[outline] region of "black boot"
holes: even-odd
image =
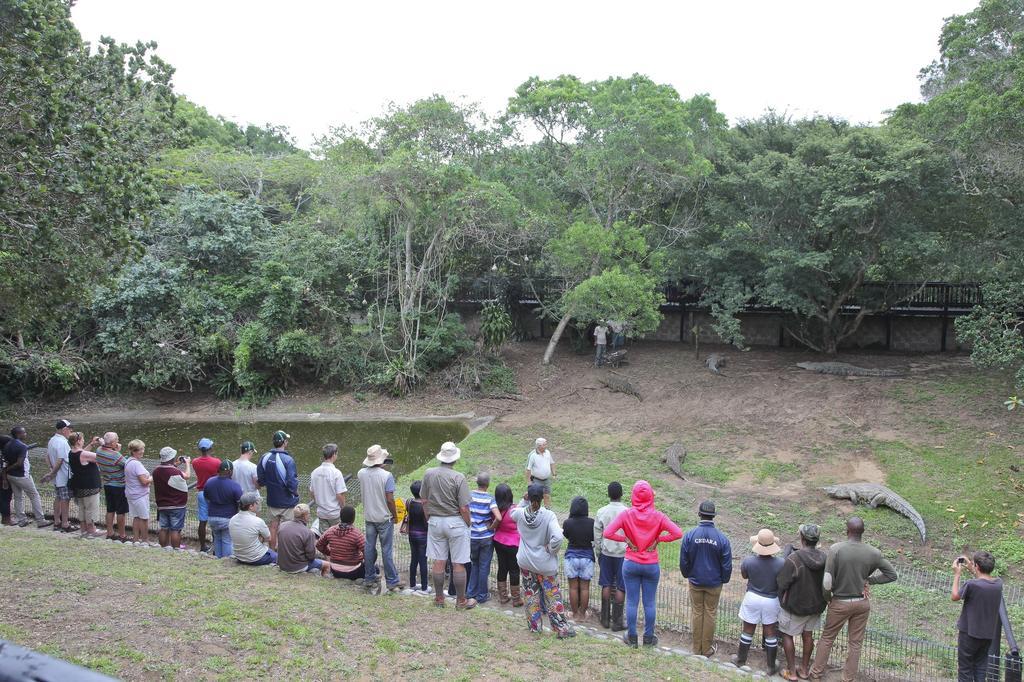
[[[621,603],[613,602],[612,605],[611,630],[614,632],[619,632],[626,629],[623,619],[624,617],[624,605]]]
[[[776,646],[766,647],[767,668],[768,668],[767,672],[769,676],[775,675],[777,671],[777,659],[778,647]]]
[[[602,597],[601,603],[600,622],[602,627],[606,629],[611,628],[611,620],[610,611],[611,603],[609,599]]]
[[[632,648],[637,649],[638,647],[638,639],[636,635],[629,636],[631,635],[625,634],[623,638],[624,643]]]
[[[657,636],[655,635],[648,636],[644,634],[643,641],[643,647],[653,647],[657,646],[659,640]]]
[[[731,657],[731,661],[738,667],[746,665],[749,650],[751,645],[748,643],[740,643],[736,654]]]

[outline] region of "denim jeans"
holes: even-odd
[[[394,525],[389,521],[378,523],[366,522],[365,527],[366,531],[365,554],[365,581],[371,582],[377,579],[377,543],[379,539],[386,583],[389,588],[400,583],[393,555],[393,547]]]
[[[488,601],[490,596],[489,591],[489,583],[490,567],[493,555],[493,537],[481,539],[471,539],[470,548],[471,563],[473,567],[467,585],[467,597],[476,599],[480,603]]]
[[[606,353],[607,344],[596,344],[595,366],[601,366],[603,363],[603,359]]]
[[[421,536],[411,534],[408,535],[410,547],[410,579],[409,586],[413,587],[417,585],[417,570],[418,568],[420,579],[420,586],[425,591],[428,586],[428,563],[426,555],[427,538],[425,535]]]
[[[642,597],[645,619],[645,626],[644,637],[651,637],[654,633],[656,614],[656,592],[660,577],[660,567],[657,563],[653,564],[642,564],[626,559],[623,564],[623,578],[625,583],[626,601],[626,615],[629,637],[637,637],[637,619],[639,603]]]
[[[231,537],[229,531],[229,526],[230,518],[211,516],[208,519],[208,524],[212,531],[214,555],[218,558],[222,558],[231,555],[233,551],[233,547]]]

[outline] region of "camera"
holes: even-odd
[[[961,556],[957,558],[956,563],[960,565],[965,565],[968,563],[968,559],[963,556]]]

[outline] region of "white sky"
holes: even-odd
[[[919,100],[917,72],[937,56],[937,41],[944,17],[971,11],[978,0],[746,0],[631,2],[556,0],[504,3],[460,0],[351,2],[290,0],[78,0],[72,17],[87,41],[108,35],[122,42],[157,40],[159,55],[174,66],[176,89],[215,114],[240,122],[287,124],[303,147],[334,125],[355,124],[380,113],[389,101],[404,104],[435,93],[480,103],[489,114],[500,112],[518,85],[534,74],[546,78],[569,72],[587,80],[639,72],[675,87],[683,98],[706,91],[730,121],[758,116],[770,107],[797,115],[830,114],[858,122],[875,122],[899,103]]]

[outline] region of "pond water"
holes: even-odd
[[[188,422],[184,421],[139,421],[127,420],[101,424],[74,422],[74,430],[84,432],[86,439],[112,430],[118,434],[125,456],[128,442],[137,438],[146,442],[146,459],[156,459],[161,448],[168,445],[185,454],[195,457],[197,440],[206,436],[214,441],[213,455],[222,458],[237,459],[242,441],[252,440],[260,454],[272,447],[272,434],[280,428],[292,436],[288,450],[295,457],[299,474],[307,475],[322,462],[321,449],[326,443],[335,442],[339,447],[338,468],[347,476],[359,470],[369,445],[380,443],[396,461],[392,470],[397,476],[414,470],[431,458],[445,441],[461,441],[468,433],[468,427],[461,421],[289,421],[257,422],[217,421]],[[34,425],[28,440],[38,442],[43,448],[53,431],[52,425]]]

